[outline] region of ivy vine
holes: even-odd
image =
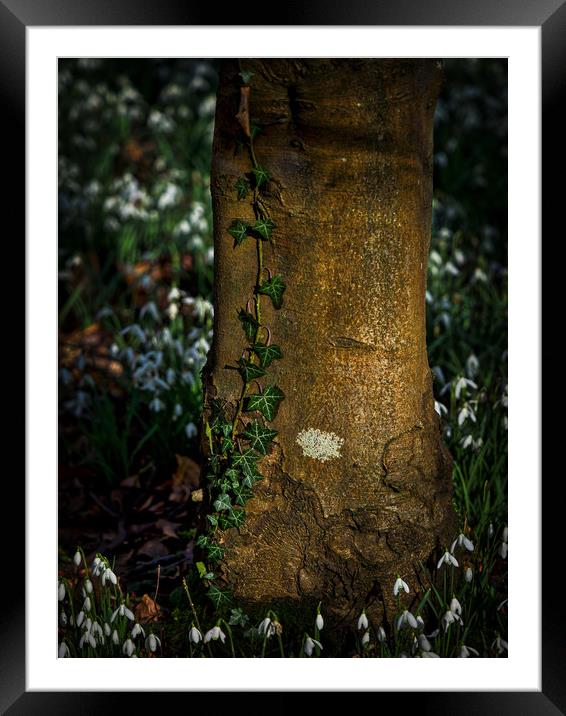
[[[246,518],[245,505],[252,496],[255,483],[262,479],[258,464],[269,453],[277,432],[267,425],[274,420],[284,395],[282,390],[267,378],[268,369],[274,361],[283,357],[280,347],[271,342],[271,331],[262,321],[262,298],[270,300],[277,310],[281,307],[286,286],[282,275],[272,273],[264,264],[264,243],[272,241],[276,227],[264,199],[264,191],[271,178],[269,171],[257,161],[254,142],[261,128],[250,121],[251,72],[241,71],[240,105],[237,117],[241,127],[241,144],[247,148],[251,163],[251,172],[235,180],[234,189],[238,201],[248,201],[250,218],[236,219],[226,230],[234,240],[234,251],[246,241],[255,241],[257,262],[252,296],[245,307],[239,309],[237,315],[245,337],[242,354],[228,369],[236,370],[243,380],[240,395],[235,405],[218,398],[209,400],[205,428],[208,443],[207,482],[210,510],[206,517],[207,529],[198,537],[197,544],[206,554],[205,561],[196,563],[200,576],[209,584],[208,595],[217,607],[229,601],[228,592],[215,585],[215,567],[225,555],[222,531],[241,527]]]

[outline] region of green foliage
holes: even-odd
[[[254,340],[255,336],[260,326],[260,325],[257,319],[250,313],[244,309],[240,309],[238,312],[238,318],[242,324],[243,329],[248,340],[251,344]]]
[[[267,240],[271,240],[273,231],[275,224],[272,219],[268,218],[257,219],[252,229],[257,232],[262,238]]]
[[[248,425],[243,435],[250,441],[250,447],[260,453],[267,454],[269,445],[277,435],[277,431],[270,429],[255,421]]]
[[[283,357],[280,347],[274,344],[268,345],[261,343],[256,343],[253,347],[254,353],[258,356],[261,367],[266,368],[270,366],[273,360],[280,359]]]
[[[249,186],[248,182],[244,179],[240,177],[235,183],[234,188],[236,189],[237,195],[238,200],[243,200],[248,196],[249,190]]]
[[[260,166],[257,166],[252,169],[252,173],[254,177],[256,187],[260,188],[268,182],[271,178],[269,172],[264,168]]]
[[[258,379],[266,374],[266,370],[261,366],[241,358],[238,362],[239,367],[239,371],[244,381],[244,383],[248,383],[255,379]]]
[[[263,282],[259,288],[257,289],[259,293],[266,295],[270,297],[275,308],[280,308],[283,301],[283,294],[286,288],[285,282],[280,274],[276,274],[267,281]]]
[[[227,232],[235,239],[235,246],[239,246],[245,239],[248,233],[250,227],[247,223],[240,220],[236,220],[230,227]]]
[[[276,415],[280,403],[285,397],[282,391],[275,385],[269,385],[258,393],[250,396],[247,400],[246,407],[247,412],[259,411],[267,420],[272,421]]]

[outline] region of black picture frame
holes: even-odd
[[[565,113],[562,107],[566,86],[566,0],[427,0],[383,0],[369,4],[366,0],[304,2],[287,0],[278,17],[267,18],[265,5],[255,13],[252,4],[247,3],[244,24],[239,3],[222,9],[222,25],[255,24],[272,25],[541,26],[542,48],[542,97],[543,227],[557,223],[562,203],[563,171]],[[10,176],[4,190],[4,200],[14,218],[25,221],[25,98],[26,26],[118,25],[217,25],[218,12],[205,3],[191,5],[185,0],[160,0],[159,4],[144,0],[0,0],[0,84],[3,132],[4,166],[10,166]],[[559,552],[562,541],[562,521],[554,518],[552,507],[564,505],[564,479],[554,479],[551,490],[543,491],[542,614],[542,690],[538,692],[389,692],[377,694],[376,709],[415,708],[419,713],[452,714],[534,714],[538,716],[566,713],[566,645],[563,610],[554,577],[559,571]],[[8,714],[94,714],[137,709],[131,699],[143,698],[142,708],[163,708],[163,699],[175,694],[124,693],[30,692],[25,689],[25,664],[24,479],[15,474],[3,483],[3,501],[15,518],[11,524],[3,520],[4,545],[9,545],[9,588],[2,590],[10,601],[0,613],[1,631],[0,710]],[[184,708],[194,706],[194,694],[176,694],[184,699]],[[14,256],[25,265],[25,241]],[[525,579],[538,578],[527,567]]]

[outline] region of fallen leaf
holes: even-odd
[[[202,502],[203,500],[203,489],[199,489],[192,492],[191,496],[191,500],[194,502]]]
[[[160,615],[160,607],[148,594],[144,594],[141,599],[140,603],[136,606],[134,610],[137,621],[145,623],[158,620]]]
[[[169,552],[163,543],[157,540],[149,540],[138,550],[138,554],[144,554],[152,558],[168,556]]]
[[[178,527],[180,527],[181,523],[173,523],[168,520],[164,519],[159,519],[155,524],[156,527],[162,530],[164,536],[171,537],[177,539],[178,536],[176,531]]]

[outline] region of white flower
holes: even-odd
[[[437,565],[437,569],[440,569],[443,564],[453,565],[458,568],[459,564],[455,557],[447,550],[446,550],[439,561]]]
[[[382,643],[386,640],[386,635],[385,631],[381,625],[377,630],[377,637],[379,642]]]
[[[479,656],[479,652],[473,648],[462,645],[460,649],[458,657],[461,658],[469,658],[469,657],[471,653],[477,655],[475,656]]]
[[[202,635],[200,631],[193,625],[189,633],[189,641],[195,644],[198,644],[202,639]]]
[[[73,558],[73,560],[76,566],[79,566],[81,562],[81,555],[79,550],[77,548],[77,550]]]
[[[175,319],[179,312],[179,308],[177,304],[175,303],[171,303],[166,310],[167,314],[171,321]]]
[[[304,652],[306,656],[311,657],[313,653],[315,646],[322,650],[323,648],[321,643],[317,640],[313,639],[309,636],[308,636],[305,642],[304,647]]]
[[[427,638],[424,634],[419,634],[418,639],[418,643],[421,650],[427,652],[431,651],[431,645]]]
[[[435,409],[439,416],[442,416],[443,413],[447,415],[448,411],[445,405],[437,401],[434,401],[434,405]]]
[[[112,631],[110,625],[107,623],[105,623],[104,626],[104,634],[108,637],[111,635]]]
[[[441,620],[442,625],[445,633],[451,624],[456,622],[463,626],[463,621],[460,616],[453,611],[449,610],[444,615]]]
[[[488,537],[489,539],[493,538],[494,534],[495,531],[492,523],[490,523],[488,527]]]
[[[367,615],[366,617],[365,611],[363,611],[358,620],[358,630],[367,629],[368,629],[369,624],[368,623]]]
[[[411,612],[407,610],[404,610],[397,620],[397,630],[399,630],[403,627],[407,625],[414,629],[418,629],[418,624],[415,618]]]
[[[422,651],[420,656],[422,657],[420,658],[440,658],[439,655],[431,651]]]
[[[464,377],[460,377],[456,383],[455,390],[455,396],[456,400],[458,400],[462,391],[466,391],[469,386],[474,389],[478,388],[477,384],[473,381]]]
[[[396,597],[402,589],[408,594],[410,590],[406,582],[399,576],[398,576],[396,580],[393,589],[393,593]]]
[[[507,558],[508,550],[508,546],[506,542],[502,542],[499,549],[499,553],[502,559],[506,559]]]
[[[112,633],[112,641],[114,645],[118,645],[119,643],[119,637],[116,629],[114,629],[114,631]]]
[[[135,619],[134,614],[126,607],[123,602],[113,613],[111,617],[111,623],[115,621],[116,616],[126,616],[129,620],[134,621]]]
[[[456,546],[463,547],[467,550],[471,552],[474,550],[474,546],[472,542],[462,533],[456,539],[452,544],[450,550],[453,554]]]
[[[269,638],[275,634],[275,627],[273,623],[269,617],[267,617],[258,625],[258,633],[262,636]]]
[[[224,633],[219,626],[215,626],[206,633],[204,637],[204,643],[208,643],[211,640],[216,640],[220,639],[224,644],[226,637]]]
[[[63,611],[61,611],[59,619],[59,622],[62,627],[66,626],[68,622],[68,619],[66,613]]]
[[[461,615],[462,611],[462,607],[460,603],[457,599],[456,597],[453,597],[450,603],[450,611],[459,616]]]
[[[159,312],[156,305],[152,300],[143,306],[140,311],[140,319],[143,319],[144,316],[149,314],[149,315],[155,322],[159,322],[160,320]]]
[[[123,653],[129,657],[131,657],[135,650],[135,646],[133,642],[129,637],[124,643],[122,647],[122,653]]]
[[[466,582],[470,583],[472,581],[473,577],[473,571],[471,567],[467,567],[465,573],[465,578]]]
[[[465,404],[459,412],[457,421],[459,426],[462,426],[468,418],[473,422],[477,422],[476,416],[474,411],[469,404]]]
[[[322,615],[318,612],[316,619],[316,626],[320,632],[323,629],[324,625],[324,621]]]
[[[59,646],[58,653],[58,657],[61,658],[69,657],[70,653],[69,649],[67,645],[63,640]]]
[[[161,647],[161,643],[159,638],[152,633],[151,632],[145,640],[145,646],[148,651],[153,652],[157,651],[157,646]]]
[[[145,638],[145,632],[143,628],[139,623],[135,623],[132,629],[131,633],[131,637],[132,639],[136,638],[139,634],[142,634]]]
[[[492,648],[496,649],[498,655],[502,653],[504,651],[508,651],[508,642],[502,639],[498,636],[494,641],[492,644]]]
[[[503,542],[508,542],[508,528],[509,527],[505,526],[502,537]]]
[[[466,361],[466,372],[470,378],[474,378],[478,371],[479,367],[479,360],[472,352]]]
[[[420,615],[417,615],[416,619],[418,626],[419,630],[424,630],[425,625],[424,622],[424,621]]]
[[[61,582],[60,582],[58,586],[58,601],[63,601],[65,597],[66,593],[65,583]]]
[[[459,270],[458,269],[452,262],[448,261],[445,265],[443,270],[453,276],[457,276],[459,274]]]
[[[102,574],[102,576],[101,580],[103,587],[108,579],[112,584],[116,585],[117,583],[117,578],[113,571],[108,567],[107,566]]]
[[[155,412],[159,412],[165,408],[165,404],[157,397],[156,397],[149,403],[149,407],[151,411]]]
[[[361,641],[362,647],[365,647],[370,641],[370,634],[369,630],[366,630],[363,636]]]
[[[188,439],[192,439],[191,438],[196,436],[198,432],[198,430],[196,426],[193,422],[189,422],[186,426],[185,428],[185,432]]]
[[[87,594],[91,594],[93,591],[93,587],[92,583],[88,578],[86,581],[85,579],[84,587]]]
[[[83,622],[85,618],[85,615],[83,611],[80,611],[77,617],[76,623],[79,628]]]
[[[83,610],[87,612],[90,612],[92,607],[90,598],[87,596],[84,601],[83,606]]]

